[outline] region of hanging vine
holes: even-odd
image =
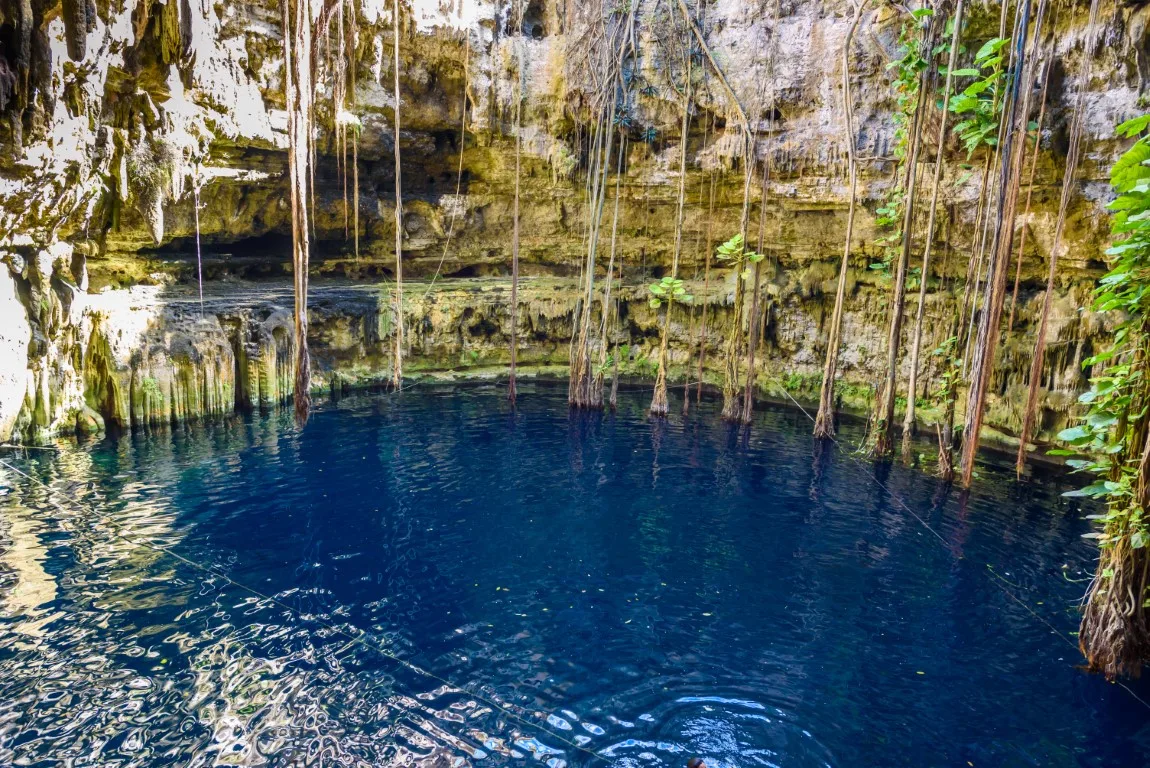
[[[284,0],[282,7],[285,71],[284,79],[289,143],[289,179],[292,221],[292,250],[294,305],[293,339],[294,343],[294,411],[297,424],[301,426],[307,423],[311,407],[310,395],[311,367],[307,341],[308,318],[307,314],[309,251],[308,205],[310,173],[313,81],[312,76],[312,0]]]
[[[1028,392],[1019,439],[1019,448],[1016,460],[1016,472],[1021,475],[1025,466],[1028,444],[1035,420],[1045,354],[1050,312],[1053,300],[1055,274],[1070,201],[1075,185],[1077,169],[1080,157],[1085,106],[1085,91],[1089,84],[1093,69],[1093,50],[1095,45],[1099,0],[1092,0],[1087,30],[1085,49],[1084,87],[1078,92],[1071,121],[1070,134],[1060,201],[1050,253],[1046,289],[1037,333],[1029,376]]]
[[[901,244],[894,280],[887,345],[887,363],[871,433],[872,444],[870,452],[874,456],[886,456],[893,447],[892,431],[896,397],[896,381],[910,251],[913,246],[913,225],[918,165],[925,111],[927,86],[931,75],[930,64],[936,27],[933,12],[924,8],[912,12],[912,20],[905,25],[916,32],[907,35],[903,57],[891,65],[897,69],[896,92],[906,114],[912,114],[908,129],[909,150],[905,170],[905,195],[902,202]],[[908,393],[908,399],[913,397],[913,393]]]
[[[819,404],[814,425],[814,437],[818,439],[834,438],[835,431],[833,397],[841,338],[842,321],[856,207],[857,175],[857,158],[853,100],[851,88],[851,53],[854,37],[868,0],[860,0],[855,7],[851,23],[845,38],[841,55],[841,62],[849,195],[849,201],[843,252],[838,275],[835,303],[828,335]]]
[[[393,88],[394,108],[393,133],[395,184],[395,211],[394,215],[395,237],[395,282],[394,305],[395,322],[394,359],[392,378],[393,388],[398,391],[402,388],[404,347],[405,343],[402,261],[403,217],[400,132],[401,95],[400,90],[400,52],[399,48],[401,17],[400,0],[393,0]]]
[[[974,469],[974,457],[978,449],[988,387],[998,341],[1006,289],[1009,257],[1012,250],[1015,219],[1023,160],[1026,144],[1016,139],[1020,132],[1024,135],[1028,121],[1042,28],[1047,6],[1046,0],[1040,0],[1034,22],[1034,33],[1030,34],[1030,0],[1022,0],[1015,24],[1013,66],[1015,73],[1008,93],[1000,145],[1002,174],[999,183],[996,227],[988,264],[983,310],[972,356],[971,374],[963,436],[961,468],[963,485],[969,485]],[[1028,50],[1028,39],[1034,40]],[[1021,104],[1018,97],[1023,89]]]
[[[1149,114],[1118,125],[1118,136],[1137,139],[1113,166],[1109,177],[1117,198],[1107,206],[1113,214],[1111,230],[1118,242],[1107,251],[1109,272],[1099,281],[1094,293],[1094,309],[1121,318],[1109,347],[1083,363],[1094,368],[1091,389],[1078,399],[1087,409],[1081,423],[1060,433],[1059,438],[1092,458],[1071,459],[1067,462],[1078,470],[1098,477],[1089,486],[1065,495],[1092,497],[1105,503],[1104,512],[1092,516],[1098,529],[1088,535],[1099,544],[1099,560],[1084,601],[1078,643],[1089,667],[1111,679],[1121,676],[1137,676],[1150,655],[1150,410],[1150,158]],[[1056,450],[1052,454],[1068,454],[1072,451]]]
[[[649,412],[652,417],[665,418],[669,411],[667,397],[667,352],[673,306],[676,302],[689,303],[692,299],[686,292],[678,278],[679,265],[682,252],[683,226],[686,192],[687,159],[691,108],[693,52],[689,37],[679,50],[684,74],[684,84],[681,91],[682,113],[680,136],[679,171],[674,246],[670,279],[670,283],[655,284],[649,287],[652,293],[651,306],[656,309],[662,304],[666,305],[663,321],[655,387]]]
[[[524,82],[526,77],[523,32],[523,13],[522,0],[518,0],[514,7],[514,19],[519,32],[516,42],[516,48],[518,63],[515,94],[514,121],[515,145],[515,172],[513,214],[512,259],[512,277],[510,305],[511,342],[508,391],[508,400],[514,403],[517,397],[516,371],[518,348],[518,300],[520,237],[520,196],[522,140],[522,112],[524,96]]]
[[[908,454],[910,447],[910,438],[914,432],[920,356],[925,309],[926,290],[930,273],[930,264],[944,161],[945,144],[951,90],[957,59],[964,6],[964,0],[958,0],[953,17],[950,21],[951,35],[938,134],[934,173],[932,185],[928,224],[925,236],[923,259],[919,282],[919,292],[912,345],[906,407],[903,425],[903,454]]]

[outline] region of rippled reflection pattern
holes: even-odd
[[[683,421],[651,425],[643,414],[646,392],[626,395],[618,414],[569,414],[561,388],[524,390],[516,413],[496,389],[427,390],[345,400],[322,407],[300,434],[285,413],[144,433],[54,452],[5,452],[3,457],[57,491],[62,513],[43,487],[0,468],[0,765],[352,765],[681,767],[695,753],[714,766],[1140,766],[1150,759],[1150,713],[1127,692],[1075,669],[1076,602],[1092,564],[1082,510],[1060,497],[1060,481],[1044,477],[1020,487],[989,467],[969,499],[905,466],[876,467],[882,482],[940,534],[941,542],[870,477],[870,469],[840,451],[814,451],[804,415],[788,410],[763,410],[748,433],[720,424],[710,403]],[[162,546],[260,593],[256,595],[145,545]],[[427,676],[388,655],[434,672],[455,686]],[[370,643],[348,642],[361,629]]]

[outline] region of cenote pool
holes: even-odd
[[[1150,760],[1150,711],[1133,697],[1150,698],[1145,682],[1125,689],[1076,670],[1076,604],[1092,566],[1083,509],[1061,496],[1067,481],[1044,477],[1021,486],[989,467],[967,500],[920,471],[896,465],[878,469],[885,491],[863,465],[839,449],[815,455],[803,413],[765,408],[747,434],[719,423],[713,403],[662,426],[646,421],[647,392],[626,393],[617,414],[569,414],[562,387],[527,386],[514,413],[496,388],[443,390],[418,387],[398,396],[361,396],[322,405],[301,434],[287,412],[112,439],[59,451],[6,451],[1,458],[57,490],[57,495],[0,466],[0,763],[25,765],[551,765],[681,766],[695,753],[717,766],[1143,766]],[[259,591],[260,597],[192,563]]]

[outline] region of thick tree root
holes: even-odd
[[[1150,554],[1146,547],[1133,549],[1127,539],[1122,538],[1113,545],[1103,549],[1096,574],[1086,597],[1079,635],[1079,647],[1087,662],[1087,668],[1112,680],[1122,676],[1138,677],[1146,663],[1150,661],[1150,617],[1146,606],[1150,596]]]

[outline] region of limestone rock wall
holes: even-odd
[[[232,281],[210,286],[203,302],[186,286],[140,286],[77,296],[69,308],[71,323],[59,323],[60,292],[50,294],[46,316],[29,317],[43,352],[29,354],[25,379],[12,385],[24,396],[11,419],[13,440],[43,443],[58,434],[167,425],[289,402],[292,391],[291,283],[276,281]],[[510,351],[510,281],[487,277],[412,281],[405,290],[406,372],[410,379],[505,379]],[[336,394],[350,388],[387,387],[394,353],[394,283],[384,281],[321,280],[313,285],[309,316],[315,395]],[[808,402],[817,397],[824,351],[823,342],[833,303],[833,275],[813,268],[798,275],[777,267],[766,274],[761,323],[763,347],[755,362],[759,396]],[[570,278],[527,277],[520,288],[520,372],[526,376],[564,376],[577,310],[578,285]],[[697,305],[676,313],[671,326],[670,371],[673,386],[697,381],[702,323],[706,322],[703,382],[713,387],[721,383],[723,333],[732,321],[733,277],[715,270],[711,282],[690,281]],[[866,409],[884,365],[882,323],[890,286],[868,269],[853,280],[844,325],[849,340],[842,350],[839,398],[847,409]],[[1080,361],[1091,352],[1102,318],[1079,312],[1081,287],[1073,287],[1056,302],[1050,346],[1051,376],[1039,437],[1047,438],[1065,423],[1077,393],[1086,384]],[[654,377],[662,317],[648,306],[645,284],[618,285],[620,324],[608,341],[622,376],[641,379]],[[999,442],[1018,427],[1017,403],[1024,393],[1032,326],[1024,319],[1007,339],[1002,368],[994,377],[988,425]],[[938,290],[929,297],[925,348],[938,346],[953,332],[960,293]],[[920,397],[932,388],[938,361],[926,360]],[[65,280],[55,271],[47,280]],[[20,349],[8,353],[17,362]]]
[[[269,0],[53,3],[0,2],[0,290],[0,437],[37,441],[71,430],[167,422],[282,401],[290,392],[290,298],[286,298],[288,218],[279,8]],[[530,0],[517,30],[507,0],[415,0],[404,5],[401,50],[405,274],[436,286],[409,292],[413,371],[493,375],[506,361],[507,285],[513,185],[512,122],[518,44],[526,57],[523,188],[524,352],[529,367],[557,372],[565,363],[587,216],[584,177],[587,134],[577,121],[588,89],[579,54],[599,6],[571,0]],[[764,248],[775,265],[764,308],[763,385],[802,394],[816,387],[847,205],[839,51],[850,19],[846,0],[714,0],[695,10],[708,45],[758,132],[755,153],[771,165]],[[1064,420],[1085,380],[1080,367],[1106,324],[1085,309],[1106,238],[1106,169],[1120,150],[1111,126],[1137,113],[1150,71],[1146,25],[1150,6],[1104,0],[1101,46],[1084,52],[1085,7],[1060,9],[1053,35],[1057,55],[1031,212],[1018,221],[1027,231],[1018,319],[1000,354],[987,422],[1007,434],[1016,426],[1057,206],[1070,104],[1085,89],[1087,150],[1063,248],[1042,418],[1048,431]],[[629,128],[617,239],[627,301],[620,336],[630,375],[644,375],[657,333],[642,285],[667,271],[673,245],[679,147],[688,142],[684,272],[706,299],[712,362],[733,292],[732,277],[716,275],[709,292],[701,288],[709,250],[739,228],[742,187],[732,103],[711,73],[698,82],[690,133],[679,136],[679,100],[665,74],[666,3],[638,0],[641,52],[627,109]],[[387,378],[392,317],[385,295],[394,264],[390,2],[356,0],[359,36],[345,58],[358,76],[352,112],[359,123],[359,254],[354,251],[343,154],[333,142],[329,58],[323,54],[317,114],[313,340],[321,387],[368,384]],[[861,27],[851,67],[862,172],[842,370],[844,393],[863,403],[884,353],[890,280],[869,266],[880,257],[873,211],[892,184],[895,125],[887,62],[896,51],[899,22],[894,6],[876,3]],[[928,350],[951,333],[972,248],[978,166],[950,145],[935,269],[928,280]],[[698,317],[674,323],[673,363],[684,376],[697,353]],[[972,40],[996,33],[998,5],[974,4],[969,19]],[[207,302],[194,301],[197,200]],[[1097,60],[1089,83],[1082,74],[1087,55]]]

